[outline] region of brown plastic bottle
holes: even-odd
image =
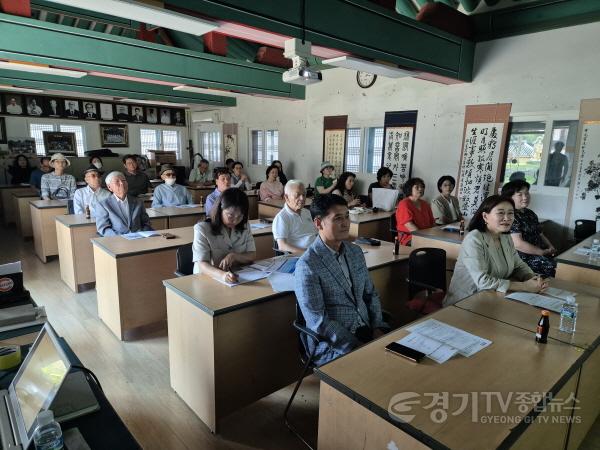
[[[541,310],[541,316],[538,322],[535,336],[536,342],[541,343],[547,343],[547,338],[549,330],[549,311],[545,310]]]

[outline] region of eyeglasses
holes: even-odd
[[[239,211],[237,212],[225,211],[224,209],[223,213],[227,218],[228,219],[234,221],[243,219],[244,215],[240,212]]]

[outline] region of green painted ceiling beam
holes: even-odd
[[[366,58],[384,60],[413,70],[424,71],[465,81],[472,80],[474,43],[390,11],[366,0],[306,0],[306,39],[315,44],[342,50]],[[302,38],[302,0],[265,0],[259,1],[237,0],[165,0],[165,7],[178,8],[221,19],[239,22],[251,26],[298,38]]]
[[[6,84],[21,87],[26,87],[49,90],[61,90],[85,93],[100,94],[114,97],[133,98],[143,100],[166,101],[177,103],[202,104],[220,106],[236,106],[236,98],[229,97],[190,93],[182,91],[174,91],[168,86],[158,85],[92,76],[88,76],[81,78],[70,78],[52,75],[40,74],[9,70],[0,70],[0,84]]]
[[[0,13],[0,58],[11,59],[72,68],[88,71],[97,71],[183,84],[234,90],[242,92],[300,99],[304,99],[304,88],[282,82],[283,69],[197,52],[86,30]]]
[[[529,33],[599,21],[600,17],[600,1],[596,0],[540,0],[540,1],[521,4],[508,8],[494,10],[484,13],[471,15],[475,29],[476,40],[481,41],[490,40],[498,38]]]

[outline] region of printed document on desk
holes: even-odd
[[[265,272],[248,267],[235,273],[238,275],[238,282],[232,283],[226,282],[220,279],[215,279],[218,281],[230,287],[236,286],[238,285],[255,281],[265,278],[267,278],[269,274]]]
[[[410,333],[410,334],[395,342],[423,353],[429,358],[440,364],[445,362],[458,353],[458,350],[452,347],[435,340],[419,334],[420,333]]]
[[[560,313],[560,312],[565,301],[559,298],[555,298],[533,293],[521,292],[514,292],[504,297],[508,299],[517,301],[528,304],[532,306],[548,310],[555,312]]]
[[[155,231],[138,231],[140,232],[135,232],[127,233],[120,236],[128,240],[133,240],[147,238],[147,237],[160,236],[160,233],[159,233]]]
[[[262,229],[270,227],[273,224],[263,223],[252,223],[254,224],[250,224],[252,230],[253,229]]]
[[[254,262],[250,267],[265,272],[275,272],[292,274],[295,272],[295,268],[296,264],[299,259],[298,257],[282,256],[274,257]]]
[[[482,338],[457,328],[434,319],[429,319],[407,328],[408,331],[414,332],[440,342],[456,349],[463,356],[469,357],[486,347],[490,345],[492,341]]]

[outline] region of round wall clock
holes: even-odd
[[[377,78],[377,75],[366,72],[357,71],[357,73],[356,77],[357,83],[361,88],[366,88],[364,89],[371,87],[375,82]]]

